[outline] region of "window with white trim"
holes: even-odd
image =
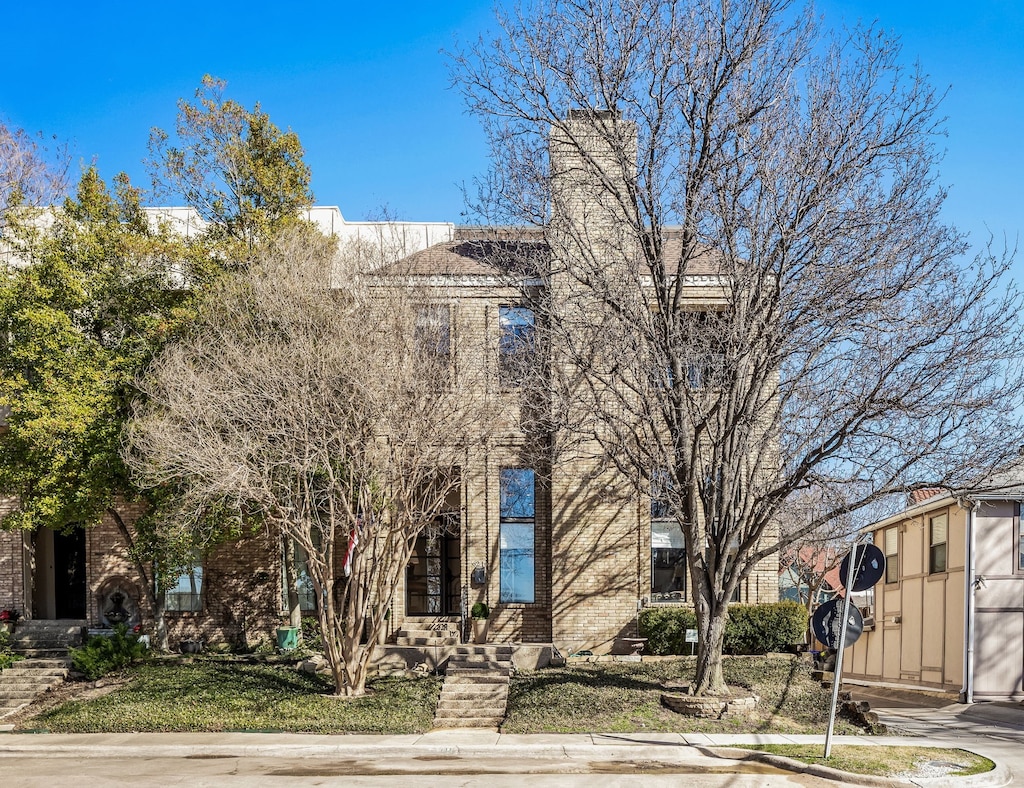
[[[886,561],[885,578],[885,583],[896,583],[899,579],[898,526],[893,526],[883,530],[883,549]]]
[[[197,558],[193,565],[187,568],[165,592],[165,610],[169,612],[202,612],[202,597],[203,569],[201,561]]]
[[[941,573],[947,571],[947,548],[948,514],[942,514],[929,519],[929,573]]]

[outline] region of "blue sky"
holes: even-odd
[[[5,41],[0,53],[0,112],[16,125],[69,140],[78,159],[95,160],[106,178],[124,169],[140,186],[147,183],[142,163],[150,126],[172,127],[177,97],[190,96],[205,72],[228,79],[228,95],[250,107],[257,99],[278,125],[296,130],[306,149],[318,204],[338,205],[347,219],[364,219],[385,204],[398,218],[458,222],[463,203],[459,185],[486,169],[485,148],[477,122],[464,113],[460,97],[450,87],[442,49],[493,27],[490,3],[462,0],[434,4],[396,1],[376,8],[365,2],[310,3],[293,12],[285,3],[180,0],[175,3],[125,5],[104,0],[89,3],[55,0],[43,6],[21,3],[4,4]],[[940,180],[952,187],[946,218],[981,239],[986,229],[1012,240],[1024,228],[1018,196],[1024,183],[1024,3],[1013,0],[978,0],[973,3],[930,0],[821,0],[816,7],[830,26],[873,19],[902,36],[905,61],[919,60],[937,88],[952,88],[943,106],[949,133]]]

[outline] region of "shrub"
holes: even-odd
[[[74,669],[85,675],[86,679],[95,680],[113,671],[124,667],[143,656],[145,652],[145,647],[134,634],[130,634],[125,624],[117,624],[111,636],[95,636],[90,638],[81,649],[73,648],[69,650]]]
[[[318,618],[311,616],[304,616],[301,620],[302,647],[315,652],[323,651],[323,641]]]
[[[0,629],[0,671],[9,667],[16,661],[23,659],[23,657],[13,652],[10,642],[10,634],[6,631]]]
[[[648,653],[657,655],[690,654],[690,644],[685,643],[685,630],[690,629],[697,629],[694,609],[683,607],[649,607],[640,612],[638,623],[640,636],[648,638],[645,650]]]
[[[753,605],[730,605],[725,631],[724,652],[730,654],[762,654],[785,650],[788,646],[801,640],[807,626],[806,609],[797,602],[787,602]],[[694,609],[686,607],[650,607],[641,612],[638,620],[640,635],[647,638],[647,652],[656,655],[690,654],[690,644],[685,643],[685,630],[697,628]]]
[[[475,602],[471,609],[471,618],[476,619],[488,619],[490,611],[488,605],[483,602]]]

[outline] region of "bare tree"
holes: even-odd
[[[448,353],[449,322],[429,319],[440,292],[420,290],[385,273],[361,271],[347,249],[335,260],[332,243],[310,233],[292,233],[274,242],[249,268],[216,288],[189,339],[168,348],[157,360],[142,386],[147,396],[128,432],[128,460],[145,483],[176,487],[180,498],[178,519],[200,530],[207,510],[228,506],[290,538],[306,552],[325,648],[338,694],[362,695],[372,650],[418,535],[444,514],[452,491],[459,488],[466,455],[487,429],[489,408],[486,388],[470,368],[455,376]],[[365,623],[369,646],[360,644]]]
[[[23,129],[14,127],[0,118],[0,224],[9,208],[20,206],[45,207],[64,196],[68,186],[67,178],[70,159],[65,146],[55,145],[51,150]]]
[[[983,252],[968,262],[964,238],[939,218],[945,192],[936,182],[939,98],[919,70],[900,65],[898,42],[872,28],[825,36],[791,0],[545,0],[498,18],[502,33],[453,54],[455,80],[489,135],[494,168],[480,189],[480,210],[487,218],[541,226],[552,251],[546,330],[556,375],[549,376],[561,451],[596,454],[646,494],[653,488],[682,526],[700,634],[695,692],[725,693],[720,660],[728,601],[761,560],[834,519],[911,488],[958,484],[1005,462],[1021,445],[1018,296],[1001,285],[1011,255]],[[780,532],[780,519],[790,496],[811,491],[830,504]]]

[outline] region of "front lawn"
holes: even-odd
[[[289,666],[198,659],[191,662],[156,660],[136,665],[121,674],[127,681],[104,696],[69,702],[19,723],[18,729],[68,733],[103,732],[202,731],[287,731],[321,733],[414,733],[430,730],[440,689],[440,679],[433,677],[410,679],[381,678],[370,682],[367,696],[347,700],[326,695],[334,686],[328,679],[300,672]]]
[[[510,688],[508,714],[501,731],[509,733],[572,732],[630,732],[653,731],[725,733],[793,733],[824,734],[832,692],[811,679],[809,665],[787,654],[745,657],[725,657],[724,667],[727,684],[748,688],[761,698],[754,715],[749,719],[714,720],[682,717],[660,705],[663,680],[687,681],[693,678],[695,659],[691,657],[645,663],[587,663],[559,669],[549,669],[515,674]],[[864,730],[839,716],[834,729],[837,734],[864,734]]]

